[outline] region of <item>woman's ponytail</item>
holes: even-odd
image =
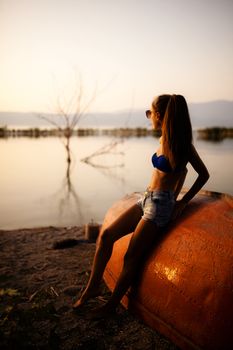
[[[162,128],[163,138],[163,151],[164,155],[168,158],[172,168],[174,169],[182,167],[187,161],[192,141],[192,129],[189,114],[188,107],[185,98],[181,95],[170,95],[163,118]]]

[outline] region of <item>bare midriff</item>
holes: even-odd
[[[154,168],[152,175],[151,180],[148,187],[148,190],[152,191],[157,190],[169,191],[173,191],[175,195],[175,199],[177,197],[182,187],[185,180],[185,178],[187,174],[187,168],[188,167],[184,166],[183,170],[176,172],[175,171],[167,173],[160,170],[156,168]],[[160,145],[157,151],[156,152],[158,155],[163,153],[162,140],[162,136],[160,139]]]
[[[152,177],[150,182],[148,188],[151,191],[157,190],[170,191],[168,190],[175,192],[179,186],[183,184],[187,171],[186,167],[184,170],[179,172],[166,173],[157,169],[153,169]]]

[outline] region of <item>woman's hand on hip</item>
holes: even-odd
[[[174,220],[180,216],[187,205],[187,203],[181,200],[177,200],[179,201],[176,201],[173,211],[172,215],[171,220]]]

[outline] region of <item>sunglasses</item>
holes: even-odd
[[[150,110],[146,110],[145,113],[147,118],[150,119],[151,117],[152,111]]]

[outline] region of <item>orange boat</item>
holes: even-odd
[[[151,327],[169,338],[182,349],[227,350],[233,349],[233,197],[228,195],[205,191],[201,191],[189,204],[181,218],[167,228],[159,242],[152,250],[144,264],[138,280],[122,300],[122,304]],[[104,279],[108,287],[113,290],[123,265],[123,260],[131,235],[130,234],[115,242],[113,253],[104,273]],[[139,194],[135,192],[114,204],[107,213],[103,224],[104,228],[110,224],[125,210],[137,201]]]

